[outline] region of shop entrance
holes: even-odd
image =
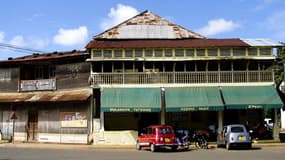
[[[160,124],[159,114],[155,112],[150,112],[152,113],[140,113],[139,124],[139,130],[138,128],[139,133],[141,133],[143,128],[144,128],[150,125],[156,125]]]
[[[34,111],[30,111],[28,114],[28,122],[26,127],[27,137],[27,141],[37,141],[38,133],[38,112]]]

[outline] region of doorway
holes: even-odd
[[[28,122],[26,127],[27,135],[27,141],[37,141],[38,133],[38,112],[34,111],[30,111],[28,114]]]

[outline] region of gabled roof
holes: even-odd
[[[201,39],[205,38],[205,37],[199,34],[186,29],[180,26],[162,18],[158,16],[147,10],[125,21],[118,25],[95,36],[94,35],[94,39],[183,39],[187,38],[196,39]]]

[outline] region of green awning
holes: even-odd
[[[183,87],[179,88],[165,88],[165,92],[166,110],[168,112],[176,112],[195,111],[212,111],[223,110],[224,108],[223,102],[222,102],[219,89],[218,87]]]
[[[161,89],[159,88],[103,88],[103,89],[101,93],[101,111],[104,112],[160,112],[161,104]]]
[[[222,88],[222,94],[224,98],[225,104],[228,110],[229,109],[263,109],[280,108],[284,105],[283,104],[276,90],[273,86],[225,86],[223,87]]]

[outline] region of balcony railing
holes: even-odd
[[[19,83],[19,89],[20,93],[22,91],[35,91],[52,90],[56,90],[56,79],[43,79],[39,80],[21,80]]]
[[[190,84],[213,83],[238,83],[261,82],[274,82],[274,76],[272,71],[213,71],[204,71],[202,72],[163,72],[137,73],[139,72],[133,73],[95,73],[91,74],[91,80],[92,78],[91,84],[94,85],[119,84]]]

